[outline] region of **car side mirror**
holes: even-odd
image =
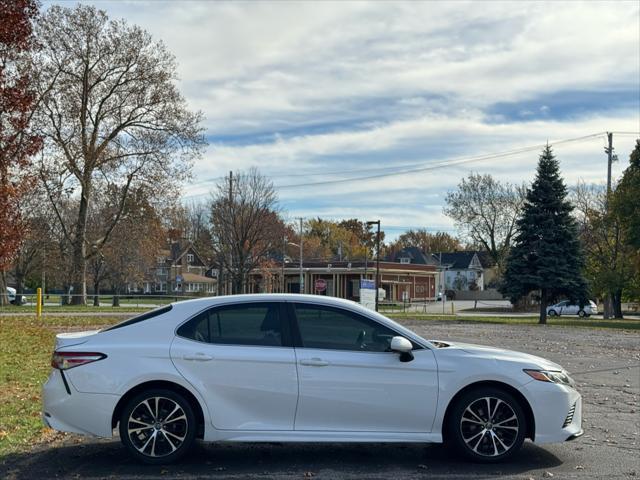
[[[400,354],[400,362],[409,362],[413,360],[414,356],[412,352],[413,348],[413,344],[407,339],[401,336],[396,336],[391,339],[390,350]]]

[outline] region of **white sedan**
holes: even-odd
[[[597,306],[594,301],[590,301],[581,307],[577,302],[573,302],[566,300],[547,307],[547,315],[551,316],[572,315],[577,315],[581,317],[589,317],[590,315],[594,315],[598,313]]]
[[[57,430],[110,438],[118,428],[121,441],[136,459],[153,464],[173,462],[184,455],[197,437],[206,441],[288,442],[446,442],[474,461],[500,461],[517,453],[526,437],[538,443],[567,441],[581,436],[581,397],[567,373],[560,366],[545,359],[508,350],[424,339],[389,319],[349,301],[322,296],[261,294],[208,298],[179,302],[147,313],[102,330],[57,335],[51,373],[43,389],[43,420],[46,425]]]

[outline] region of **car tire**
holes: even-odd
[[[587,317],[588,317],[588,316],[584,310],[580,310],[578,313],[578,316],[582,318]]]
[[[553,310],[549,310],[548,315],[549,316],[554,317],[552,316],[557,316],[557,312],[556,311],[552,309]]]
[[[195,439],[197,427],[195,414],[189,402],[179,393],[166,389],[150,389],[132,397],[123,408],[119,421],[119,429],[121,441],[132,456],[143,463],[158,465],[176,462],[188,452]]]
[[[522,406],[514,397],[502,389],[491,387],[482,387],[466,392],[456,401],[448,418],[447,433],[446,438],[448,443],[469,460],[484,463],[493,463],[503,461],[509,458],[519,451],[524,441],[527,429],[526,418]]]

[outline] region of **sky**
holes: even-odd
[[[183,187],[185,202],[206,201],[220,176],[254,167],[273,180],[287,218],[303,217],[379,219],[389,239],[412,227],[456,234],[454,223],[442,211],[446,194],[471,172],[490,173],[503,182],[532,182],[541,145],[552,143],[567,184],[606,182],[605,132],[611,130],[619,160],[613,167],[614,179],[622,174],[640,128],[640,5],[637,1],[599,2],[406,2],[130,1],[85,1],[147,30],[177,57],[180,88],[192,109],[204,112],[208,149],[193,166],[193,179]],[[522,150],[518,153],[491,158],[490,154]],[[483,156],[489,158],[446,164],[451,161]],[[73,2],[54,2],[73,7]]]

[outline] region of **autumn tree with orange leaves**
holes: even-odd
[[[30,122],[35,105],[35,96],[32,87],[32,77],[29,71],[29,53],[36,46],[31,25],[38,14],[38,4],[32,0],[0,0],[0,304],[7,303],[6,286],[6,273],[14,260],[23,237],[26,226],[21,217],[19,207],[21,199],[33,182],[25,173],[31,157],[41,149],[41,139],[30,130]]]

